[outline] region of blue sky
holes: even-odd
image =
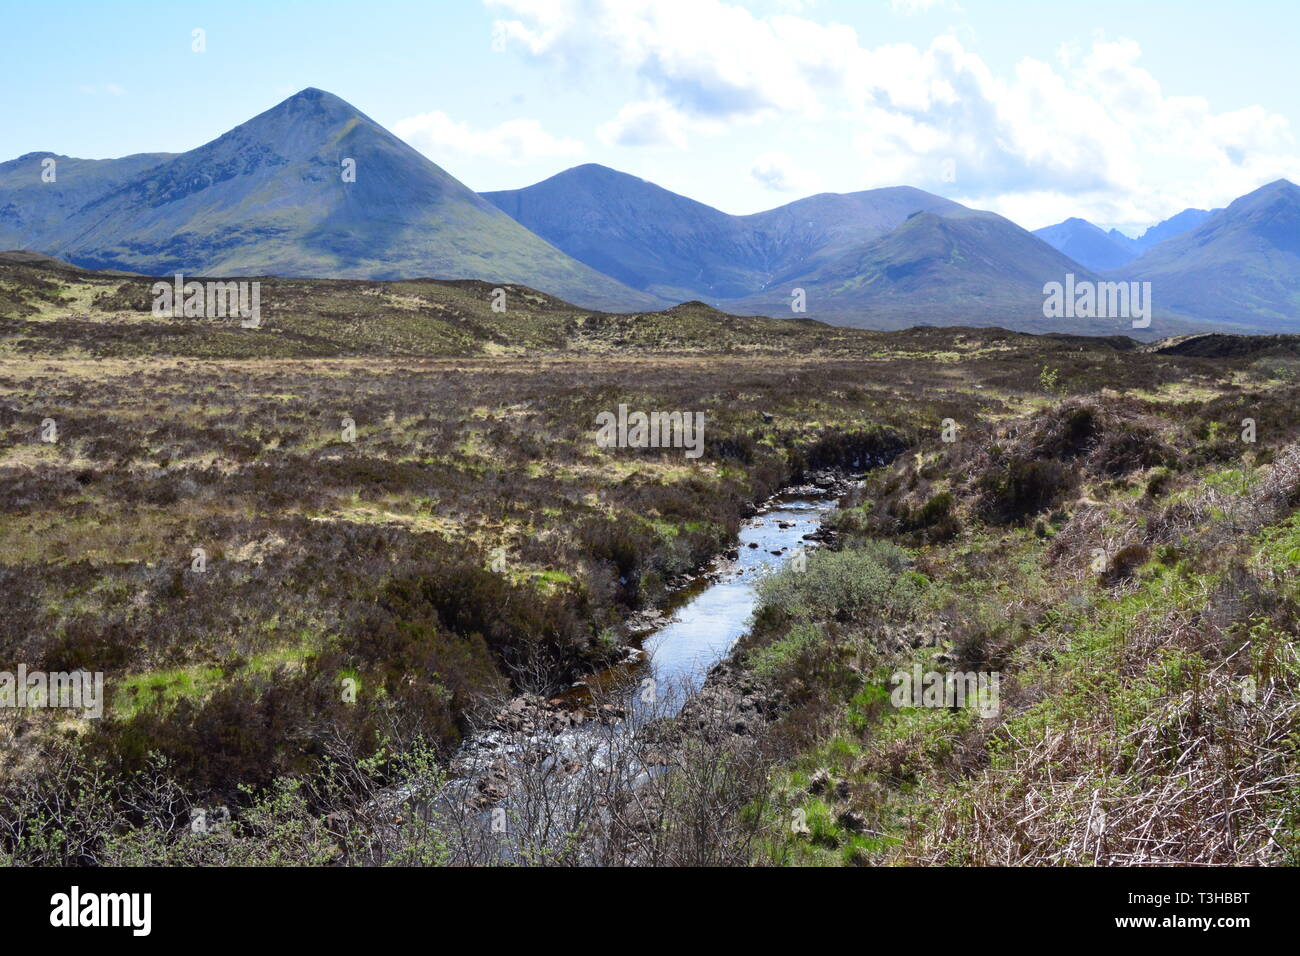
[[[1032,229],[1074,214],[1133,231],[1188,206],[1216,206],[1279,176],[1300,181],[1299,5],[1292,0],[1241,2],[996,2],[992,0],[752,0],[484,0],[328,2],[5,2],[0,27],[0,73],[5,91],[0,160],[39,150],[92,158],[194,148],[308,85],[334,92],[399,134],[475,190],[521,187],[578,163],[599,161],[736,214],[757,211],[813,193],[909,183],[1010,217]],[[205,51],[194,52],[192,30],[204,30]]]

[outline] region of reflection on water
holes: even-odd
[[[701,687],[709,669],[727,655],[746,628],[757,599],[756,583],[762,575],[787,563],[802,548],[810,550],[817,544],[802,538],[816,529],[824,515],[835,506],[833,495],[822,498],[800,497],[778,498],[771,508],[744,522],[740,531],[738,558],[716,578],[675,612],[670,622],[646,638],[642,646],[650,658],[649,667],[658,687],[675,693]]]

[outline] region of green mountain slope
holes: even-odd
[[[0,248],[48,249],[67,234],[67,220],[79,210],[118,188],[123,183],[175,157],[172,153],[138,154],[117,159],[91,160],[63,156],[48,152],[34,152],[0,164]]]
[[[266,274],[368,278],[443,277],[526,283],[589,307],[637,309],[661,304],[653,297],[630,289],[571,258],[517,224],[436,165],[337,96],[308,88],[204,146],[148,167],[111,188],[72,193],[58,207],[34,190],[13,199],[6,244],[49,253],[83,266],[164,274],[178,272],[233,275]],[[355,160],[355,182],[343,181],[343,161]],[[76,166],[59,178],[70,186],[78,180]]]

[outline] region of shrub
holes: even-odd
[[[1027,460],[1023,458],[1013,458],[1005,463],[1002,468],[984,473],[975,483],[981,498],[981,510],[988,519],[1001,523],[1016,522],[1054,505],[1077,480],[1074,472],[1058,460]]]
[[[915,578],[903,575],[908,559],[907,552],[889,542],[869,540],[841,551],[818,550],[809,555],[805,572],[787,568],[760,582],[760,613],[776,612],[796,618],[849,621],[907,613],[916,603],[920,586]]]
[[[1165,493],[1174,473],[1166,467],[1158,467],[1151,472],[1146,484],[1146,495],[1153,499]]]

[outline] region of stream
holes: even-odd
[[[766,575],[820,546],[816,540],[805,540],[835,506],[841,493],[806,484],[777,494],[741,524],[736,546],[691,583],[675,592],[654,625],[633,635],[627,662],[588,677],[551,701],[570,710],[595,707],[595,701],[618,701],[619,711],[615,734],[648,721],[676,715],[690,695],[702,688],[712,667],[727,656],[746,630],[758,599],[757,582]],[[545,722],[530,716],[519,720],[523,727],[512,730],[493,727],[469,735],[452,761],[458,776],[482,778],[485,768],[524,761],[544,752],[547,765],[602,765],[610,731],[597,720],[559,731],[532,726]]]
[[[727,656],[745,631],[757,601],[757,581],[764,575],[785,566],[802,548],[807,552],[819,546],[817,542],[803,540],[805,535],[815,531],[826,514],[835,507],[836,495],[811,495],[806,488],[778,496],[741,525],[737,558],[726,562],[672,614],[666,624],[645,638],[642,645],[647,657],[641,679],[652,677],[657,688],[679,697],[701,688],[711,667]]]
[[[789,488],[771,498],[741,524],[735,546],[714,560],[709,568],[671,595],[664,608],[632,633],[624,663],[586,678],[552,699],[516,697],[484,729],[468,735],[450,762],[450,776],[432,794],[418,795],[418,789],[399,788],[384,799],[389,806],[405,805],[429,823],[437,819],[452,848],[452,859],[462,863],[497,863],[562,858],[573,851],[571,835],[608,821],[609,806],[666,772],[667,759],[642,737],[645,729],[653,739],[659,721],[677,716],[693,694],[704,688],[711,670],[728,656],[749,625],[758,600],[759,580],[820,546],[811,536],[850,486],[828,475],[811,484]]]

